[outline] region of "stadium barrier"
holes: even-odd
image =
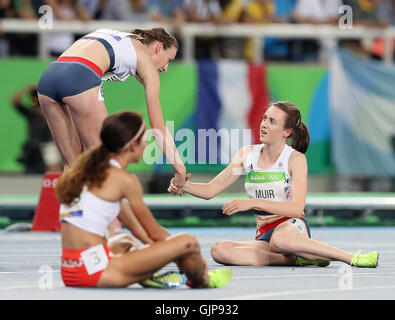
[[[395,195],[391,193],[374,193],[370,192],[350,193],[335,193],[308,193],[305,208],[305,212],[310,224],[314,226],[332,226],[347,225],[351,226],[368,225],[395,225]],[[236,193],[230,193],[221,195],[209,200],[198,199],[188,195],[181,197],[162,194],[148,194],[144,197],[144,201],[161,224],[168,227],[203,226],[217,227],[224,226],[254,226],[255,222],[254,215],[247,212],[228,217],[221,214],[221,210],[224,204],[234,199],[246,198],[246,194]],[[38,207],[40,199],[39,195],[0,195],[0,228],[7,226],[19,220],[27,220],[32,219]],[[19,213],[19,219],[14,219],[18,216],[15,212]],[[57,231],[52,227],[48,229]]]
[[[263,50],[264,40],[265,37],[273,37],[287,39],[315,39],[321,42],[322,56],[322,62],[326,61],[328,47],[324,43],[331,40],[350,39],[357,39],[366,44],[372,44],[377,37],[383,39],[383,54],[385,63],[390,64],[393,62],[393,40],[395,37],[395,27],[379,28],[375,28],[363,26],[351,26],[347,28],[337,25],[281,24],[255,25],[253,24],[236,24],[222,25],[187,23],[182,26],[183,54],[183,61],[190,62],[194,60],[194,39],[199,36],[214,36],[238,38],[248,37],[253,39],[254,57],[254,61],[259,62],[264,60]],[[86,22],[78,21],[66,22],[68,21],[55,21],[51,27],[45,28],[36,20],[2,19],[0,22],[0,30],[6,33],[29,33],[38,35],[38,45],[39,57],[46,60],[49,56],[47,44],[48,40],[48,34],[55,32],[65,32],[77,34],[85,34],[100,28],[110,28],[122,31],[129,31],[133,28],[137,28],[146,29],[154,27],[163,27],[170,31],[174,30],[173,26],[166,24],[161,24],[154,22],[137,22],[113,21],[99,20]]]

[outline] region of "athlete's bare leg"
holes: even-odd
[[[134,250],[126,253],[120,257],[115,257],[111,259],[107,267],[102,274],[97,286],[100,287],[124,287],[134,283],[142,281],[150,277],[156,272],[166,265],[171,262],[177,262],[180,268],[196,286],[207,286],[208,279],[205,273],[206,264],[200,253],[200,248],[198,242],[194,237],[187,234],[180,234],[169,237],[165,240],[157,242],[149,246]]]
[[[256,241],[243,241],[239,242],[233,241],[222,241],[215,243],[211,250],[211,255],[216,262],[227,265],[255,266],[278,265],[294,265],[296,260],[295,256],[272,252],[268,242],[258,240]]]
[[[81,153],[81,142],[68,106],[64,103],[58,102],[44,95],[38,94],[39,101],[44,115],[45,116],[55,142],[61,154],[66,166],[73,162]]]
[[[287,254],[292,254],[312,260],[320,259],[327,260],[333,260],[342,261],[346,263],[350,263],[352,258],[352,253],[347,252],[312,239],[308,238],[307,231],[305,229],[302,235],[297,228],[292,224],[286,221],[277,226],[273,233],[270,243],[271,250],[275,252]]]
[[[80,138],[86,150],[87,149],[100,144],[100,133],[103,122],[108,115],[104,102],[98,100],[98,95],[100,87],[98,86],[80,94],[64,98],[63,101],[69,106],[72,118]]]

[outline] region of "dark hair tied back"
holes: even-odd
[[[175,37],[174,36],[169,34],[165,29],[161,28],[153,28],[145,30],[141,29],[137,29],[131,30],[131,34],[132,33],[139,36],[137,39],[138,40],[143,43],[143,44],[148,45],[156,41],[161,42],[163,43],[164,49],[169,49],[173,47],[177,48],[178,50],[178,43]]]
[[[65,204],[69,204],[79,196],[84,186],[89,188],[93,186],[100,187],[107,177],[107,168],[109,168],[109,160],[112,153],[120,153],[122,149],[138,132],[143,123],[143,118],[137,113],[129,111],[125,111],[110,115],[104,120],[100,135],[102,141],[101,145],[90,149],[82,154],[68,171],[65,172],[58,180],[56,189],[59,202]],[[137,144],[141,141],[143,134],[136,138]]]
[[[310,140],[310,135],[307,126],[303,123],[300,111],[297,106],[290,102],[286,101],[279,101],[270,105],[278,108],[285,112],[287,116],[284,126],[284,129],[291,128],[293,133],[289,138],[292,140],[291,146],[296,150],[302,153],[306,152],[308,148]]]

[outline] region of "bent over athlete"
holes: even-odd
[[[99,133],[103,121],[108,114],[106,109],[101,91],[102,80],[115,81],[125,81],[128,77],[133,76],[144,85],[148,114],[153,134],[159,147],[171,163],[175,171],[175,183],[181,188],[185,180],[186,170],[178,153],[174,142],[164,123],[159,97],[160,85],[159,72],[166,72],[170,62],[174,60],[178,49],[177,41],[161,27],[148,30],[133,29],[130,33],[109,29],[100,29],[79,39],[45,70],[40,79],[38,86],[38,95],[40,103],[55,141],[64,159],[66,167],[71,165],[83,150],[100,144]]]

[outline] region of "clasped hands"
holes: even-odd
[[[184,192],[184,186],[187,181],[191,176],[191,174],[187,174],[184,176],[180,175],[176,173],[174,177],[174,178],[171,179],[170,184],[167,190],[167,191],[173,195],[177,195],[182,196]]]

